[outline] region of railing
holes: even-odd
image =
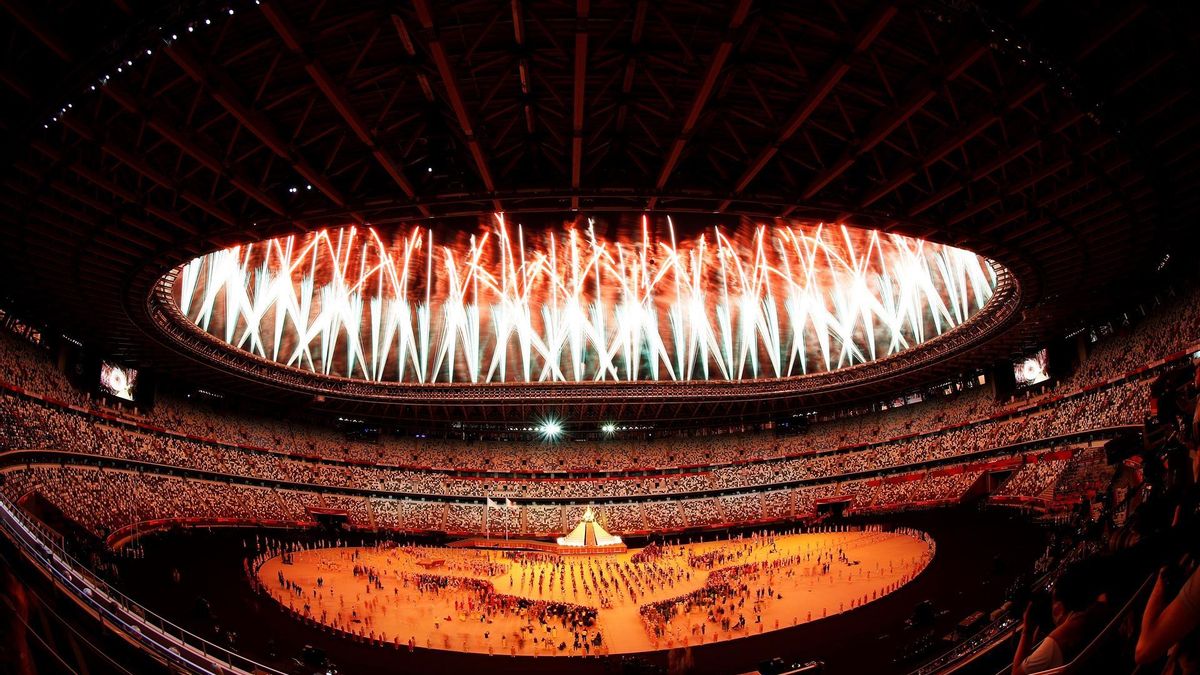
[[[22,554],[77,604],[107,627],[115,631],[150,655],[175,670],[206,675],[223,675],[229,673],[284,675],[282,671],[263,665],[206,640],[156,614],[113,588],[69,555],[62,547],[45,537],[42,525],[28,516],[5,496],[0,495],[0,528]]]
[[[1121,624],[1130,613],[1137,610],[1143,606],[1157,578],[1157,572],[1148,576],[1121,608],[1113,616],[1105,626],[1072,661],[1056,668],[1041,672],[1039,675],[1062,675],[1097,672],[1096,668],[1089,662],[1095,657],[1097,652],[1107,641],[1117,636]],[[1002,675],[1011,672],[1011,665],[996,673]]]
[[[1002,646],[1020,629],[1020,621],[1010,613],[1006,613],[956,647],[913,671],[910,675],[928,675],[951,672],[960,668],[968,662]],[[1156,577],[1152,574],[1139,587],[1083,650],[1071,662],[1047,671],[1043,671],[1038,675],[1067,675],[1094,672],[1088,669],[1089,661],[1106,641],[1111,638],[1121,622],[1132,611],[1141,607]],[[1011,657],[1004,667],[994,675],[1007,675],[1012,671]]]
[[[1200,343],[1189,351],[1177,353],[1138,369],[1074,390],[1042,398],[1035,402],[1006,407],[987,416],[924,431],[822,450],[810,449],[699,464],[662,467],[644,467],[603,470],[576,468],[562,468],[546,471],[440,467],[427,465],[341,459],[228,442],[163,428],[125,417],[115,416],[96,409],[85,409],[0,381],[0,391],[67,414],[85,415],[119,427],[127,427],[157,436],[283,459],[335,466],[361,466],[392,470],[418,471],[463,478],[477,478],[483,480],[519,480],[638,479],[650,476],[682,475],[707,472],[720,468],[783,462],[814,457],[847,454],[899,442],[934,436],[951,431],[980,426],[1025,415],[1035,410],[1047,409],[1086,394],[1131,380],[1144,378],[1158,369],[1172,364],[1200,348]]]
[[[942,654],[911,673],[909,675],[930,675],[947,672],[958,669],[970,660],[979,656],[1000,644],[1010,636],[1019,624],[1018,620],[1007,613],[1002,615],[949,651]]]

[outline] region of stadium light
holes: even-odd
[[[538,423],[537,430],[543,441],[552,441],[556,440],[562,435],[563,431],[562,423],[558,420],[554,418],[546,418]]]
[[[617,428],[614,422],[605,422],[601,427],[602,432],[607,435],[612,435],[616,432]]]

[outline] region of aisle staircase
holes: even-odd
[[[369,527],[371,530],[376,531],[379,529],[374,508],[370,500],[364,498],[365,504],[365,509],[367,516]]]
[[[1058,479],[1050,482],[1047,486],[1034,496],[1035,498],[1047,503],[1054,501],[1056,487],[1058,483]],[[1061,475],[1060,473],[1059,479],[1061,479]]]
[[[1054,494],[1064,495],[1090,492],[1104,488],[1112,474],[1113,470],[1108,464],[1103,447],[1085,448],[1071,459],[1068,465],[1054,485]]]

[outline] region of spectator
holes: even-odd
[[[1200,606],[1200,570],[1193,569],[1173,599],[1169,599],[1169,567],[1163,567],[1145,608],[1141,622],[1141,629],[1135,651],[1135,660],[1140,665],[1152,664],[1167,656],[1167,665],[1163,672],[1182,675],[1200,672]]]
[[[1051,615],[1055,627],[1031,651],[1031,646],[1038,634],[1031,620],[1032,602],[1026,610],[1023,620],[1020,639],[1014,658],[1012,670],[1013,675],[1032,675],[1054,669],[1071,661],[1086,645],[1089,638],[1094,632],[1100,604],[1089,574],[1091,566],[1084,563],[1075,563],[1062,572],[1054,586],[1051,607]]]

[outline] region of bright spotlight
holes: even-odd
[[[601,428],[602,432],[607,435],[613,435],[616,431],[616,427],[615,423],[607,422],[602,425]]]
[[[547,418],[538,424],[537,431],[544,441],[553,441],[558,439],[561,435],[563,431],[562,423],[558,420],[553,418]]]

